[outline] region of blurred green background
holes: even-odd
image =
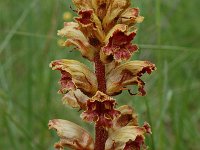
[[[59,140],[54,131],[48,131],[48,120],[55,118],[60,118],[72,121],[84,126],[88,130],[93,132],[92,124],[87,124],[81,121],[77,111],[62,105],[61,96],[56,93],[59,88],[58,82],[60,75],[59,73],[51,70],[47,65],[54,59],[66,58],[70,59],[73,58],[85,62],[77,51],[72,51],[73,48],[63,48],[59,46],[59,39],[56,35],[57,30],[63,27],[63,13],[67,11],[74,13],[70,10],[71,0],[66,0],[0,0],[0,149],[13,150],[36,150],[53,149],[53,144]],[[200,0],[195,0],[191,1],[185,0],[144,0],[134,0],[134,6],[141,7],[141,13],[145,18],[144,22],[140,25],[136,41],[140,47],[140,51],[132,59],[149,60],[157,65],[157,70],[153,74],[144,76],[146,83],[147,96],[143,97],[136,96],[132,97],[127,92],[123,92],[118,98],[119,105],[128,104],[134,106],[139,115],[141,124],[146,120],[151,124],[153,132],[153,136],[148,136],[146,141],[152,150],[196,150],[200,149],[200,108],[200,41],[200,21],[199,17],[200,13]]]

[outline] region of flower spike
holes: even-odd
[[[63,94],[62,102],[70,107],[78,109],[81,113],[80,117],[85,121],[94,123],[95,127],[95,138],[93,140],[90,134],[81,127],[69,121],[58,119],[50,120],[48,128],[56,130],[60,140],[55,146],[56,149],[62,150],[66,147],[76,150],[137,150],[146,149],[145,142],[145,134],[151,134],[151,129],[149,124],[145,122],[143,126],[139,126],[137,114],[131,106],[125,105],[116,108],[117,104],[116,100],[111,97],[119,94],[124,90],[128,90],[131,95],[139,95],[144,96],[146,93],[144,89],[145,82],[141,79],[142,75],[146,73],[150,74],[156,68],[153,63],[146,61],[129,61],[132,55],[139,49],[137,45],[131,42],[136,36],[137,28],[136,24],[142,22],[144,17],[140,16],[139,8],[131,8],[131,0],[72,0],[76,7],[74,11],[78,15],[74,18],[74,22],[68,22],[64,23],[64,28],[58,31],[58,35],[67,40],[60,43],[64,46],[73,46],[80,51],[83,57],[89,60],[94,65],[94,70],[90,70],[87,66],[77,61],[64,59],[52,61],[50,64],[51,69],[61,71],[60,87],[59,93]],[[139,88],[135,91],[131,92],[130,85],[135,85]]]

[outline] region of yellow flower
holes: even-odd
[[[61,47],[65,46],[65,41],[62,39],[58,39],[57,41],[57,45]]]
[[[71,13],[67,11],[68,12],[63,13],[63,20],[67,21],[72,19],[72,14]]]

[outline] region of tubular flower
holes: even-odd
[[[64,59],[52,61],[50,64],[51,70],[59,70],[61,74],[60,82],[60,88],[59,93],[64,95],[62,99],[64,104],[82,111],[80,116],[82,120],[89,122],[93,122],[95,126],[95,138],[93,139],[88,132],[79,126],[69,121],[58,119],[50,120],[49,125],[49,129],[55,129],[60,138],[59,142],[55,144],[55,149],[63,149],[66,147],[76,150],[136,150],[145,149],[145,135],[151,133],[150,125],[145,122],[143,126],[139,126],[137,114],[131,106],[125,105],[116,108],[117,103],[115,99],[111,97],[119,94],[124,90],[128,90],[131,95],[139,95],[144,96],[146,93],[144,89],[145,82],[141,79],[142,75],[146,73],[150,74],[156,68],[153,63],[146,61],[128,61],[131,57],[138,49],[137,44],[132,44],[132,40],[135,38],[137,29],[136,24],[142,22],[144,18],[139,15],[139,8],[131,8],[131,0],[72,0],[77,9],[73,11],[79,15],[74,18],[75,22],[70,22],[64,23],[64,28],[58,31],[58,35],[68,39],[61,44],[64,46],[74,46],[79,50],[83,57],[89,60],[94,65],[94,70],[90,70],[87,66],[77,61]],[[136,85],[138,89],[132,93],[129,85]]]
[[[131,56],[133,52],[137,51],[138,48],[137,45],[135,45],[131,44],[131,40],[132,41],[136,34],[135,32],[128,32],[128,26],[123,24],[118,24],[109,32],[105,39],[106,46],[102,47],[102,51],[101,55],[102,61],[107,62],[113,61],[113,59],[116,61],[120,62],[123,60],[128,60]],[[108,59],[111,58],[110,60]]]
[[[55,120],[50,120],[48,125],[49,127],[49,129],[53,129],[56,130],[58,135],[61,139],[58,143],[55,144],[55,148],[60,150],[64,150],[64,147],[68,147],[77,150],[93,150],[94,148],[94,143],[92,138],[88,132],[86,131],[81,127],[77,125],[76,124],[69,121],[58,119],[53,119]]]
[[[104,20],[102,19],[106,16],[107,10],[111,2],[111,0],[92,0],[92,5],[95,11],[95,12],[100,19],[100,20]]]
[[[89,43],[95,47],[97,47],[101,44],[105,37],[104,33],[102,29],[101,23],[99,19],[94,13],[93,9],[88,9],[90,10],[80,10],[78,13],[80,17],[76,17],[75,20],[79,23],[80,27],[80,29],[83,33],[89,40]]]
[[[95,49],[88,41],[84,34],[79,30],[79,24],[74,22],[69,22],[64,24],[64,28],[60,30],[59,29],[57,34],[62,37],[66,37],[69,38],[65,41],[64,45],[66,46],[70,46],[73,45],[77,47],[80,51],[83,56],[92,61],[94,57]]]
[[[124,12],[130,5],[130,0],[112,0],[108,8],[106,15],[103,20],[103,23],[102,23],[105,30],[106,31],[108,31],[116,24],[119,17],[122,12],[123,14],[123,10]]]
[[[114,99],[99,91],[97,91],[97,92],[92,98],[87,101],[87,110],[82,113],[81,116],[82,119],[87,121],[90,122],[95,122],[102,125],[102,126],[107,127],[111,127],[112,125],[112,120],[120,114],[120,112],[114,109],[116,103]]]
[[[115,95],[119,94],[122,90],[126,90],[127,89],[130,91],[131,90],[125,87],[129,85],[137,85],[138,87],[138,91],[139,91],[138,95],[142,95],[142,96],[146,94],[144,87],[145,84],[140,78],[143,74],[147,72],[149,74],[151,74],[152,71],[156,69],[155,65],[147,61],[130,61],[128,62],[118,66],[110,72],[107,75],[107,94],[110,95]],[[135,93],[134,95],[136,95]]]
[[[147,133],[146,129],[144,127],[134,126],[125,126],[114,132],[110,135],[106,142],[105,146],[105,150],[136,150],[140,150],[141,147],[144,146],[144,138],[145,140],[144,134]]]
[[[80,89],[84,94],[89,95],[93,95],[96,93],[97,89],[97,83],[96,79],[95,74],[88,69],[88,67],[81,63],[77,61],[73,60],[61,59],[63,60],[57,60],[50,63],[50,67],[54,70],[59,70],[61,73],[61,78],[60,80],[61,88],[59,91],[59,93],[65,94],[66,93],[70,90]]]
[[[106,143],[105,150],[139,150],[143,147],[144,148],[146,147],[144,143],[145,136],[143,135],[147,134],[151,134],[151,130],[149,124],[145,122],[143,126],[144,127],[139,127],[138,124],[137,114],[134,111],[130,106],[126,105],[120,107],[116,110],[120,111],[120,115],[118,117],[117,116],[113,122],[113,127],[109,129],[109,135],[107,141],[106,139]]]

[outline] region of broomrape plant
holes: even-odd
[[[65,59],[52,61],[49,66],[54,70],[60,71],[61,75],[60,83],[61,87],[59,93],[63,94],[63,100],[65,104],[82,111],[80,117],[85,121],[94,123],[95,127],[95,139],[84,129],[78,125],[66,120],[56,119],[50,120],[48,125],[50,129],[55,129],[60,138],[59,142],[55,144],[55,149],[63,149],[66,147],[77,150],[138,150],[147,148],[144,143],[145,135],[151,133],[150,125],[145,122],[143,126],[139,126],[136,113],[131,106],[125,105],[116,108],[117,102],[112,96],[116,96],[124,90],[128,90],[131,95],[139,95],[144,96],[146,93],[144,89],[145,84],[140,77],[145,73],[149,74],[156,69],[155,65],[150,62],[137,60],[133,61],[128,61],[131,57],[138,49],[137,45],[130,42],[135,38],[137,29],[135,24],[143,22],[143,17],[139,15],[139,9],[130,7],[130,0],[72,0],[77,8],[75,11],[79,16],[74,18],[75,22],[68,22],[64,23],[64,28],[58,31],[58,35],[67,38],[63,46],[75,46],[79,50],[83,57],[87,59],[94,64],[94,70],[90,70],[87,66],[78,61]],[[138,90],[133,94],[130,92],[129,85],[134,85],[138,86]]]

